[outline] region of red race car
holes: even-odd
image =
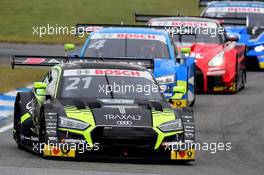
[[[199,92],[228,92],[235,93],[240,89],[244,88],[246,81],[245,54],[245,46],[237,43],[238,38],[228,38],[226,34],[227,31],[222,27],[221,21],[198,17],[179,17],[181,16],[173,17],[162,17],[154,15],[136,15],[135,18],[137,22],[142,22],[146,21],[147,25],[156,26],[168,26],[168,28],[172,34],[174,43],[179,47],[190,48],[191,55],[196,58],[196,90]]]

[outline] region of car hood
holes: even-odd
[[[150,110],[141,108],[142,107],[137,106],[117,105],[107,105],[100,108],[98,108],[92,109],[96,125],[109,126],[136,126],[138,127],[143,126],[148,127],[152,126],[152,115]]]
[[[81,99],[73,99],[71,100],[63,100],[61,104],[63,106],[66,116],[71,117],[76,114],[81,116],[81,118],[85,117],[84,118],[93,116],[94,123],[98,126],[111,126],[128,127],[126,126],[133,127],[149,127],[153,126],[153,120],[154,122],[153,115],[159,114],[159,118],[163,116],[163,121],[175,119],[175,114],[167,102],[158,101],[136,100],[120,100],[118,103],[117,101],[114,103],[110,101],[114,99],[108,99],[109,101],[104,100],[92,99],[87,100]],[[167,114],[168,118],[164,118]]]

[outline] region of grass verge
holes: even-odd
[[[8,66],[0,66],[0,92],[7,92],[10,90],[18,88],[31,84],[32,82],[41,80],[47,71],[47,69],[37,68],[16,68],[13,70]]]
[[[40,38],[35,33],[33,36],[33,27],[40,26],[38,27],[50,25],[66,26],[70,27],[75,25],[77,22],[96,23],[120,23],[122,20],[125,24],[129,24],[133,23],[133,15],[136,11],[137,13],[156,14],[168,14],[175,15],[179,13],[186,15],[199,15],[200,13],[198,6],[197,0],[167,0],[163,1],[159,0],[74,0],[76,1],[68,0],[37,0],[31,1],[9,0],[7,1],[0,1],[0,18],[1,24],[0,37],[0,41],[11,42],[52,43],[81,43],[80,39],[73,36],[58,35],[54,36],[44,36]]]

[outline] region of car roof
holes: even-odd
[[[249,7],[259,7],[264,8],[264,2],[256,1],[214,1],[210,3],[209,3],[207,7],[238,7],[242,6]]]
[[[87,62],[76,62],[72,63],[66,63],[60,64],[60,68],[61,66],[62,70],[75,69],[114,69],[129,70],[144,71],[148,70],[144,67],[138,66],[139,65],[134,65],[123,63],[118,63],[118,64],[113,62],[109,63],[111,62],[106,63],[104,62],[93,62],[95,63]]]
[[[206,22],[219,23],[219,21],[217,20],[207,18],[201,17],[162,17],[160,18],[152,18],[151,21],[191,21],[202,22]]]
[[[97,32],[96,33],[124,33],[128,33],[145,34],[162,35],[166,35],[167,33],[163,30],[156,29],[152,28],[136,27],[110,27],[108,28],[104,28],[100,30]]]

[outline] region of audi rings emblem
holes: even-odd
[[[132,121],[117,121],[117,125],[125,125],[129,126],[132,125]]]

